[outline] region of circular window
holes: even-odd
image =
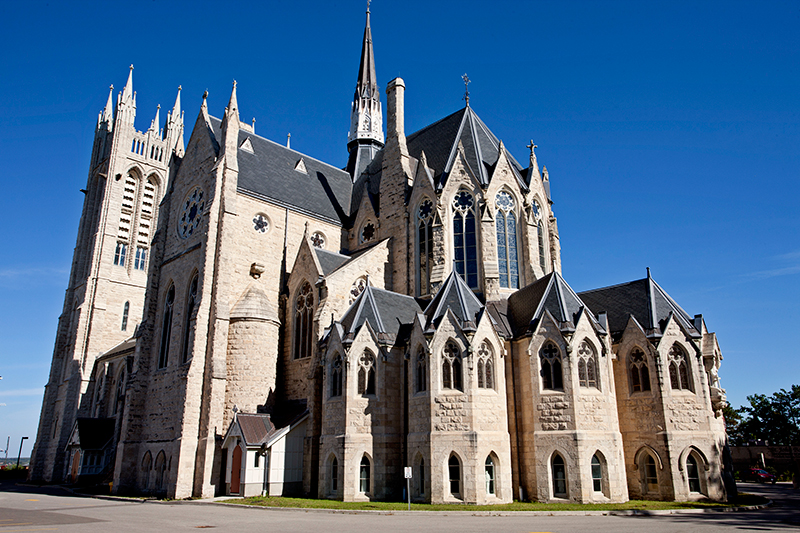
[[[349,303],[352,304],[356,299],[364,290],[366,288],[367,282],[365,277],[359,277],[353,284],[350,290],[350,294]]]
[[[205,204],[204,191],[199,187],[195,187],[183,202],[177,228],[179,236],[184,239],[191,237],[201,222]]]
[[[361,232],[361,242],[363,243],[368,242],[374,239],[375,235],[375,227],[373,223],[369,222],[363,228]]]
[[[314,232],[310,238],[312,245],[317,248],[324,249],[326,241],[325,237],[322,233],[318,232]]]
[[[255,216],[253,220],[255,232],[264,233],[269,229],[269,221],[267,217],[260,213]]]
[[[514,208],[514,198],[508,193],[504,191],[498,193],[496,197],[496,203],[498,208],[506,212],[512,211]]]

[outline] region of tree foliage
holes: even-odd
[[[789,391],[782,389],[769,396],[761,394],[747,396],[748,405],[743,406],[738,409],[728,408],[724,411],[730,442],[735,445],[754,441],[763,440],[776,445],[800,445],[800,385],[793,385]]]

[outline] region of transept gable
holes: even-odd
[[[436,326],[443,315],[450,310],[460,323],[462,328],[474,330],[477,321],[482,313],[484,306],[454,268],[440,289],[426,308],[424,312],[427,320],[427,326]]]
[[[346,339],[355,338],[365,322],[373,330],[379,342],[389,345],[404,342],[408,337],[414,317],[421,310],[414,298],[390,291],[379,289],[367,283],[367,286],[346,312],[340,321],[344,329]]]
[[[667,349],[677,341],[688,348],[691,347],[697,356],[701,356],[702,352],[697,340],[692,334],[694,330],[689,332],[680,319],[677,318],[674,314],[670,313],[665,322],[663,332],[654,340],[655,347],[659,350]]]
[[[308,233],[307,227],[301,242],[295,260],[292,265],[290,277],[293,278],[289,284],[290,286],[297,282],[298,276],[306,278],[309,282],[314,283],[325,274],[317,253],[317,249],[311,244]]]
[[[504,142],[500,141],[497,162],[489,168],[490,172],[489,177],[488,189],[487,193],[492,195],[499,190],[505,185],[514,190],[518,190],[523,198],[530,190],[528,186],[524,181],[520,173],[511,162],[509,158],[510,156],[505,148]]]

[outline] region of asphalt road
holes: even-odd
[[[74,496],[59,488],[41,488],[19,486],[9,483],[0,483],[0,533],[36,531],[74,532],[79,533],[145,531],[168,531],[172,533],[202,529],[214,529],[220,531],[316,532],[381,533],[399,531],[450,532],[553,532],[609,533],[643,531],[650,533],[672,532],[759,531],[800,531],[800,492],[787,483],[772,485],[740,484],[740,491],[762,494],[771,498],[775,503],[774,507],[756,511],[642,516],[474,516],[467,512],[394,514],[390,515],[294,510],[273,510],[235,507],[201,502],[163,502],[115,501]]]

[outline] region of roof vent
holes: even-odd
[[[301,172],[305,174],[308,174],[305,164],[303,159],[300,159],[296,164],[294,168],[295,171]]]
[[[254,153],[254,150],[251,142],[249,137],[244,140],[244,142],[240,145],[239,149],[250,153]]]

